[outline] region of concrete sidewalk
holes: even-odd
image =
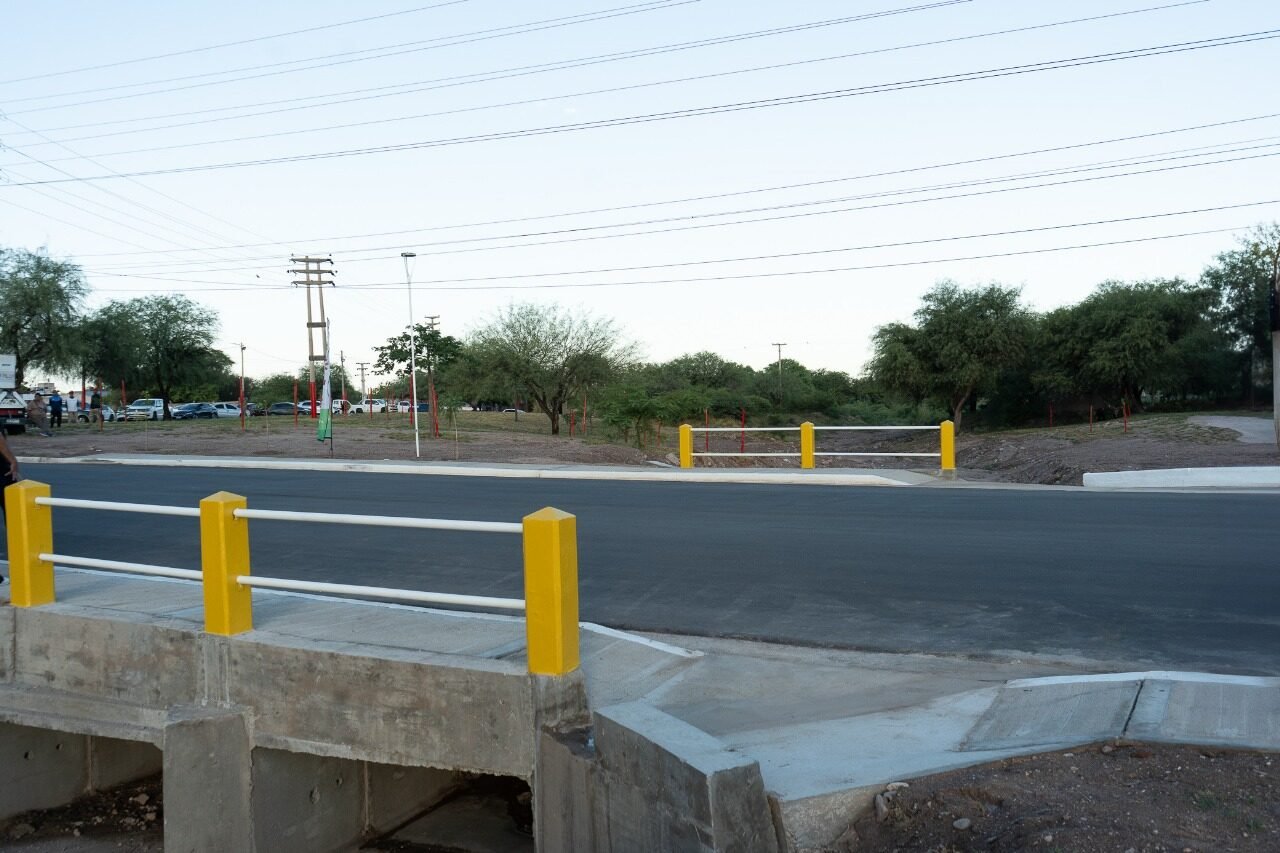
[[[818,848],[839,836],[887,783],[1017,755],[1061,749],[1111,738],[1280,750],[1280,679],[1167,672],[1127,672],[1125,663],[1060,660],[995,661],[790,647],[731,640],[634,634],[583,624],[583,667],[592,709],[647,706],[677,732],[689,725],[714,739],[726,752],[756,760],[794,849]],[[434,610],[258,590],[255,594],[255,635],[271,642],[354,653],[415,657],[426,652],[520,663],[525,653],[522,618]],[[197,584],[59,569],[58,604],[121,619],[161,619],[200,631],[201,591]],[[7,602],[8,584],[0,587],[0,607]]]
[[[937,475],[917,471],[882,469],[821,469],[801,470],[797,468],[704,468],[686,469],[656,464],[650,467],[558,464],[529,465],[512,463],[423,462],[415,461],[184,456],[139,454],[103,454],[77,457],[18,457],[20,464],[88,464],[163,467],[208,467],[224,469],[297,470],[449,476],[568,480],[829,485],[833,486],[868,485],[893,486],[930,484],[941,481]]]

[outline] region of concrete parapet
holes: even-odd
[[[653,850],[771,853],[780,847],[758,763],[726,749],[720,741],[650,706],[638,702],[602,709],[595,714],[595,744],[606,800],[609,850],[613,853]]]
[[[252,819],[252,769],[249,724],[243,711],[185,707],[174,709],[165,728],[163,752],[164,849],[189,853],[215,853],[234,850],[254,851],[254,827]]]

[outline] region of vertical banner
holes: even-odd
[[[323,442],[332,438],[332,409],[331,386],[331,368],[327,329],[326,328],[325,340],[324,359],[323,382],[317,428],[317,440]]]

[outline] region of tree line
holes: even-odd
[[[1038,422],[1052,406],[1065,418],[1156,406],[1251,404],[1270,388],[1271,281],[1280,258],[1280,225],[1259,226],[1211,262],[1195,282],[1173,279],[1103,283],[1081,302],[1041,313],[1027,307],[1018,288],[997,284],[967,288],[946,280],[925,293],[911,323],[890,323],[875,330],[872,357],[862,375],[806,367],[791,358],[757,369],[701,351],[660,363],[644,362],[613,320],[556,306],[513,304],[501,309],[461,340],[421,324],[376,347],[375,372],[391,378],[367,389],[371,396],[408,397],[411,340],[418,369],[416,397],[425,401],[432,386],[441,406],[519,406],[544,413],[555,435],[570,414],[585,409],[619,436],[643,444],[661,425],[706,418],[737,419],[745,410],[755,423],[782,424],[810,418],[832,423],[931,423],[947,417],[961,423],[1001,426]],[[17,354],[19,384],[30,367],[125,385],[139,394],[174,399],[235,399],[239,386],[229,358],[214,346],[218,317],[181,294],[114,301],[91,313],[82,308],[88,289],[77,266],[42,253],[0,249],[0,350]],[[249,398],[264,404],[293,398],[295,384],[308,376],[306,368],[247,382]],[[332,382],[358,397],[358,383],[337,364]]]

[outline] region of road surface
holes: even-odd
[[[1041,489],[859,488],[563,481],[318,472],[25,464],[25,476],[51,483],[55,496],[188,505],[220,489],[246,494],[252,507],[509,521],[549,504],[579,517],[582,618],[616,627],[879,650],[998,656],[1050,655],[1139,667],[1280,675],[1280,494],[1153,494]],[[262,575],[518,598],[522,594],[520,537],[254,521],[251,528],[253,572]],[[189,519],[56,509],[55,549],[63,553],[199,568],[197,524]]]

